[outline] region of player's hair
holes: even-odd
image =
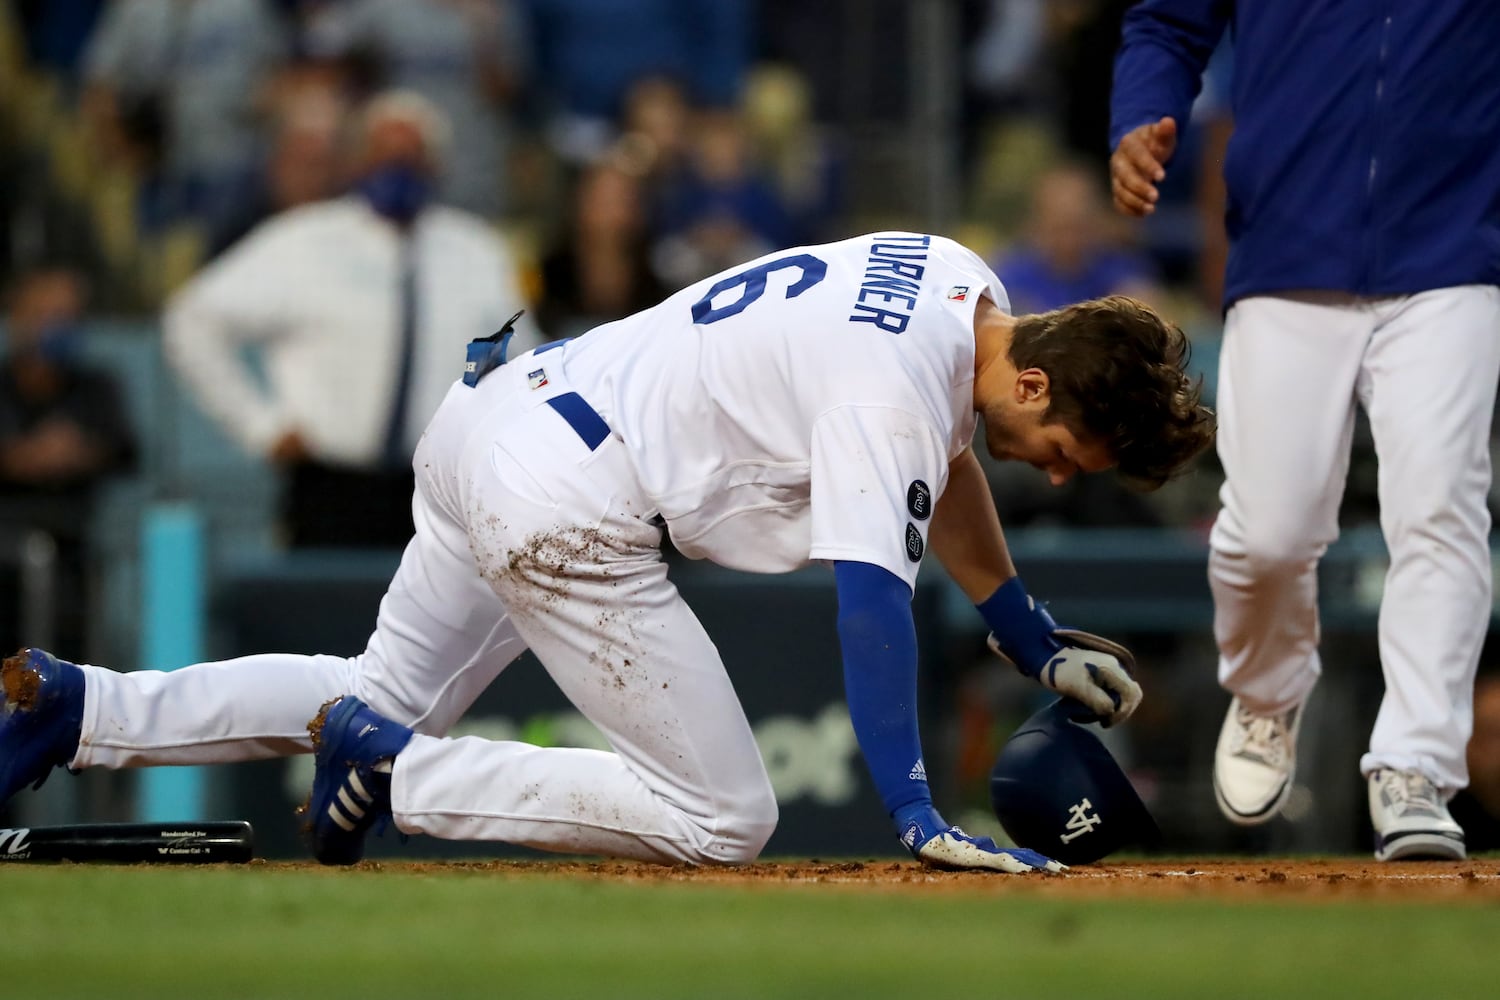
[[[1017,317],[1008,355],[1018,370],[1037,368],[1049,375],[1051,400],[1043,420],[1064,423],[1073,433],[1102,443],[1115,458],[1120,476],[1143,489],[1155,489],[1171,479],[1212,442],[1215,429],[1214,413],[1201,402],[1202,380],[1190,377],[1185,370],[1190,356],[1190,343],[1182,331],[1143,302],[1124,296],[1109,296],[1045,313]]]

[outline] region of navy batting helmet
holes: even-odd
[[[1082,725],[1095,717],[1082,704],[1067,698],[1057,700],[1028,719],[1006,742],[991,772],[991,797],[994,810],[1007,835],[1019,846],[1032,849],[1067,864],[1087,864],[1098,860],[1129,844],[1152,846],[1159,838],[1158,826],[1121,768],[1097,736]]]

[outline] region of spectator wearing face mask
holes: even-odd
[[[47,267],[25,272],[14,283],[7,302],[6,353],[0,364],[0,544],[4,551],[0,574],[0,627],[16,635],[20,598],[14,567],[20,542],[28,533],[41,532],[49,538],[55,590],[51,595],[55,615],[50,624],[58,643],[84,652],[89,588],[87,538],[97,487],[109,476],[129,469],[136,449],[119,388],[113,376],[87,365],[79,358],[81,318],[87,293],[82,279],[70,269]]]
[[[510,150],[516,127],[516,104],[526,77],[531,46],[522,0],[346,0],[338,3],[311,4],[303,45],[309,56],[342,65],[351,86],[359,86],[359,77],[372,78],[381,86],[414,91],[436,104],[462,138],[450,151],[440,190],[443,201],[493,219],[511,208],[506,183]]]
[[[285,470],[282,518],[286,543],[294,547],[345,546],[403,547],[411,535],[412,451],[425,423],[462,369],[469,340],[494,333],[516,311],[525,307],[513,254],[488,224],[476,216],[432,202],[449,137],[447,122],[433,105],[411,92],[388,92],[373,99],[361,116],[348,195],[281,213],[262,223],[189,282],[169,303],[163,323],[168,357],[206,412],[246,449]],[[516,355],[541,341],[524,316],[511,352]],[[259,352],[265,379],[257,378],[243,356],[246,346]]]
[[[994,266],[1011,299],[1013,309],[1028,312],[1043,312],[1106,295],[1121,294],[1157,303],[1164,297],[1151,260],[1116,237],[1108,214],[1102,185],[1095,172],[1082,163],[1070,162],[1050,167],[1036,182],[1025,230],[1020,239]]]

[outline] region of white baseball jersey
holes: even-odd
[[[521,355],[476,383],[455,383],[416,450],[415,534],[385,597],[368,648],[355,658],[272,653],[163,673],[87,668],[83,728],[73,767],[213,763],[308,751],[307,723],[324,701],[348,692],[417,732],[394,766],[391,808],[398,830],[453,839],[510,842],[548,850],[694,863],[741,863],[755,858],[775,827],[778,805],[754,738],[716,647],[669,579],[661,555],[660,513],[683,552],[749,570],[786,571],[816,558],[870,562],[913,582],[949,462],[973,437],[974,309],[982,294],[1008,309],[1006,293],[978,256],[944,238],[893,232],[777,253],[681,291],[655,308],[546,352]],[[534,651],[560,689],[608,742],[609,750],[532,746],[518,741],[443,737],[481,691],[527,647]]]
[[[815,559],[868,561],[913,583],[923,553],[932,505],[945,486],[948,463],[970,443],[975,429],[973,313],[979,296],[987,294],[1004,310],[1009,302],[997,278],[975,253],[946,238],[906,233],[888,233],[778,252],[681,290],[654,308],[598,329],[568,346],[567,377],[629,447],[645,493],[655,502],[679,551],[741,570],[782,573]]]

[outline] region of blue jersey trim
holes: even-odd
[[[591,451],[596,450],[610,434],[610,428],[601,416],[580,396],[575,392],[566,392],[545,401],[567,421]]]

